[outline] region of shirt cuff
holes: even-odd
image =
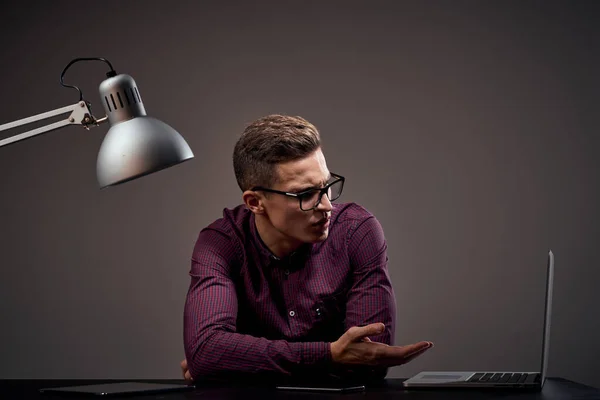
[[[300,361],[302,365],[323,365],[328,364],[331,360],[331,356],[330,343],[326,342],[304,342],[301,351],[301,361]]]

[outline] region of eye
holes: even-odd
[[[303,192],[300,196],[301,199],[308,199],[312,197],[315,191],[314,190],[310,190],[310,191]]]
[[[320,191],[318,190],[311,190],[307,192],[306,192],[301,195],[300,196],[302,201],[306,201],[305,200],[309,201],[317,198]]]

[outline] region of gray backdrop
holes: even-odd
[[[96,156],[108,125],[88,131],[73,126],[0,149],[0,321],[0,378],[177,378],[183,353],[182,316],[192,249],[199,230],[242,200],[233,175],[231,155],[235,140],[247,123],[268,113],[287,113],[306,117],[321,130],[329,169],[348,177],[343,200],[359,202],[376,215],[384,227],[389,246],[390,270],[398,302],[397,344],[431,339],[437,346],[415,362],[391,369],[389,377],[404,377],[423,369],[539,369],[546,256],[550,247],[557,255],[554,307],[549,373],[600,387],[598,252],[600,190],[598,148],[599,2],[464,1],[362,2],[181,2],[15,2],[3,3],[0,20],[2,57],[0,124],[74,103],[77,93],[58,84],[60,72],[73,57],[108,57],[119,73],[129,73],[136,79],[148,113],[172,125],[184,136],[197,156],[193,161],[118,187],[99,191],[95,174]],[[65,81],[80,85],[98,117],[103,114],[97,90],[107,66],[94,62],[74,64]]]

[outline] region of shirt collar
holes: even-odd
[[[308,243],[303,244],[295,251],[286,257],[280,258],[273,254],[263,241],[258,232],[256,225],[255,214],[251,212],[250,221],[252,236],[254,242],[259,252],[261,264],[266,266],[277,265],[284,265],[288,266],[292,264],[296,265],[301,260],[305,260],[310,253],[311,252],[312,244]],[[303,265],[302,261],[301,265]]]

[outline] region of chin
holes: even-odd
[[[326,231],[311,235],[312,240],[310,241],[314,243],[318,242],[321,242],[327,239],[329,234],[329,230],[326,230]]]

